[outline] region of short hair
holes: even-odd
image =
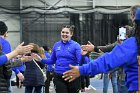
[[[140,5],[135,5],[131,7],[130,10],[131,15],[135,16],[135,15],[137,8],[140,8]]]
[[[52,49],[46,45],[45,46],[41,46],[43,47],[45,51],[48,51]]]
[[[7,33],[8,28],[4,22],[2,21],[0,21],[0,35],[4,35],[5,33],[6,31]]]

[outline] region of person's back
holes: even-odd
[[[24,74],[25,80],[24,78],[23,84],[25,87],[25,93],[32,93],[34,87],[34,92],[39,93],[41,93],[42,86],[44,86],[44,79],[43,74],[41,70],[42,69],[44,68],[44,65],[40,62],[33,60],[31,61],[30,61],[26,63],[25,64],[26,68]],[[30,51],[32,52],[27,55],[32,55],[32,53],[40,54],[41,56],[40,52],[41,53],[40,47],[36,44],[32,43],[29,44],[34,46],[32,50]]]

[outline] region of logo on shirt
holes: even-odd
[[[61,46],[60,46],[56,48],[58,49],[56,50],[61,50]]]
[[[70,47],[68,47],[67,50],[70,50]]]

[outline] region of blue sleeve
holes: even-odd
[[[91,61],[90,60],[88,56],[85,56],[85,64],[87,64]]]
[[[18,69],[14,68],[11,69],[16,73],[16,76],[20,71]]]
[[[50,58],[51,56],[46,50],[45,53],[46,58]]]
[[[79,44],[77,44],[76,47],[76,56],[78,64],[81,62],[82,55],[81,54],[81,48]]]
[[[43,58],[41,61],[42,63],[50,65],[55,63],[56,61],[56,57],[55,48],[55,44],[52,50],[52,53],[50,58]]]
[[[86,64],[90,62],[90,58],[89,60],[88,56],[84,55],[82,55],[80,63],[80,65]]]
[[[56,62],[50,59],[52,58],[44,58],[40,61],[44,64],[46,64],[51,65],[55,63]]]
[[[8,59],[6,55],[2,55],[1,57],[0,55],[0,65],[1,65],[5,64],[8,60]]]
[[[2,44],[2,51],[6,54],[10,53],[11,51],[11,47],[8,41],[7,42]]]
[[[85,65],[79,67],[80,73],[82,75],[86,75],[91,74],[93,76],[100,73],[104,73],[108,72],[108,71],[120,66],[124,65],[125,64],[130,64],[130,62],[134,62],[136,61],[137,63],[137,56],[138,52],[137,51],[138,49],[136,41],[134,37],[132,38],[130,38],[120,45],[117,45],[110,53],[106,53],[100,57],[95,60],[91,61],[89,64],[85,64]]]

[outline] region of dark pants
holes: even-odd
[[[53,72],[51,72],[47,71],[46,75],[47,79],[45,82],[45,93],[49,93],[50,80],[51,82],[53,77]]]
[[[81,87],[83,90],[86,86],[88,89],[89,84],[90,86],[90,81],[89,76],[81,76]]]
[[[34,86],[36,87],[30,86],[26,86],[25,89],[25,93],[38,93],[42,93],[41,88],[42,90],[42,86]],[[34,88],[34,92],[33,91]]]
[[[80,87],[80,78],[78,78],[75,80],[71,82],[65,81],[62,77],[62,75],[56,74],[54,76],[54,81],[56,82],[54,82],[56,86],[56,93],[79,93]]]

